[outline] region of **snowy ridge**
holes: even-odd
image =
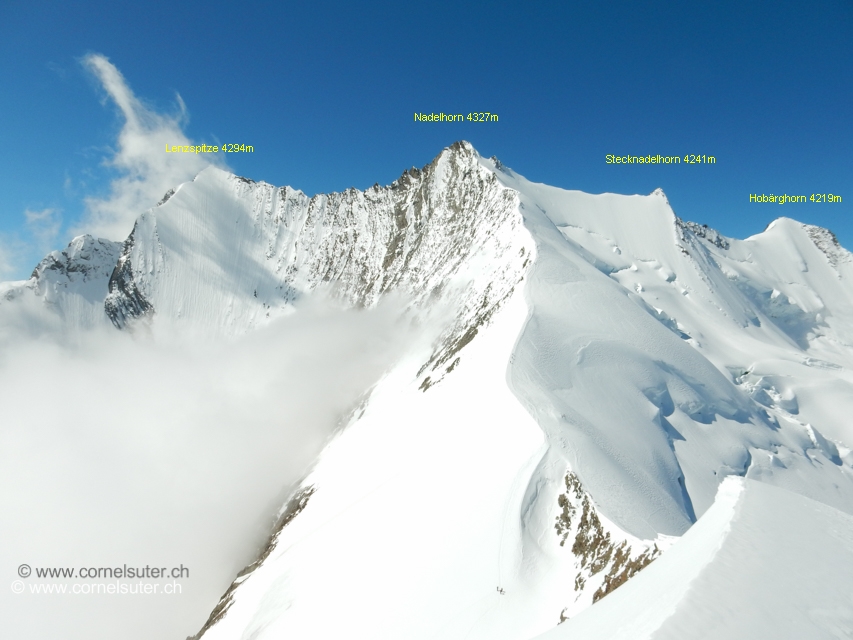
[[[243,332],[291,310],[292,303],[321,285],[331,283],[339,297],[355,306],[373,306],[383,294],[398,290],[409,296],[415,309],[450,304],[456,317],[429,360],[430,374],[427,386],[452,366],[454,354],[477,334],[478,327],[494,313],[521,278],[529,251],[526,235],[517,232],[521,224],[514,192],[501,186],[493,174],[480,166],[471,145],[458,144],[447,150],[422,170],[412,169],[388,187],[308,197],[298,191],[255,182],[210,167],[156,208],[142,215],[125,245],[116,273],[111,277],[107,311],[114,323],[122,327],[130,320],[161,314],[216,331]]]
[[[494,159],[481,158],[468,143],[456,143],[423,169],[406,171],[393,185],[312,197],[208,168],[141,216],[124,244],[77,238],[79,246],[31,281],[6,286],[0,314],[30,295],[49,297],[40,282],[56,271],[55,301],[82,300],[121,330],[165,319],[207,336],[246,333],[296,309],[296,302],[324,288],[351,306],[372,306],[388,294],[406,296],[410,318],[443,318],[439,338],[428,348],[417,345],[374,387],[289,503],[283,506],[269,543],[228,589],[197,636],[206,640],[352,637],[526,640],[603,603],[670,554],[667,547],[714,511],[719,488],[728,476],[746,476],[853,514],[853,433],[845,417],[853,410],[853,264],[830,232],[782,218],[748,240],[732,239],[676,216],[661,189],[648,196],[594,195],[531,183]],[[99,267],[84,272],[70,266],[94,261]]]
[[[834,233],[824,228],[812,225],[803,225],[803,228],[816,245],[826,256],[832,266],[837,268],[839,264],[851,262],[851,253],[842,247],[841,247]]]
[[[748,480],[730,478],[722,484],[713,508],[658,561],[606,601],[536,640],[586,639],[644,640],[724,638],[738,640],[760,637],[784,640],[804,638],[828,639],[848,637],[853,626],[853,597],[849,588],[839,588],[839,578],[853,570],[853,517],[793,493]]]
[[[526,225],[537,240],[537,258],[526,291],[533,313],[520,338],[510,370],[511,386],[609,518],[632,534],[649,539],[660,533],[680,535],[711,505],[719,482],[728,474],[757,474],[789,487],[799,483],[793,477],[810,477],[797,490],[851,512],[850,467],[831,463],[832,455],[815,448],[804,426],[753,401],[738,390],[727,367],[755,364],[759,372],[775,371],[778,390],[799,397],[808,388],[809,406],[800,401],[798,419],[845,439],[846,427],[841,414],[831,419],[817,398],[831,387],[816,393],[813,368],[803,366],[802,343],[825,361],[851,363],[849,347],[834,348],[851,331],[851,278],[840,278],[798,224],[781,222],[766,232],[770,237],[733,241],[728,251],[690,233],[681,234],[675,215],[660,191],[650,196],[589,195],[535,184],[505,171],[499,174],[503,182],[519,191]],[[752,293],[771,284],[798,299],[785,305],[794,321],[760,305],[766,298]],[[833,401],[851,384],[847,366],[834,370]],[[815,465],[814,455],[826,463]]]

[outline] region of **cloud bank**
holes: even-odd
[[[0,563],[9,582],[0,593],[4,639],[46,640],[60,637],[72,640],[183,638],[197,631],[231,580],[258,552],[286,495],[311,467],[321,449],[365,393],[413,342],[412,328],[400,320],[400,305],[384,304],[372,310],[346,310],[315,301],[293,315],[241,338],[215,341],[196,339],[161,326],[151,333],[131,335],[109,329],[75,337],[73,344],[47,335],[0,344]],[[37,567],[185,566],[191,569],[180,596],[92,596],[13,594],[8,585],[22,562]]]

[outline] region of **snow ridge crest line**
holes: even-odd
[[[722,549],[732,529],[733,522],[738,516],[746,486],[746,478],[735,476],[728,476],[719,486],[713,506],[703,516],[703,525],[701,532],[705,538],[714,538],[716,542],[705,547],[705,554],[698,558],[694,554],[689,560],[685,558],[684,565],[691,574],[684,583],[687,588],[679,589],[671,589],[664,595],[668,602],[657,611],[657,619],[642,620],[643,629],[639,634],[636,629],[622,629],[623,635],[616,637],[633,640],[650,639],[677,611],[679,602],[686,598],[693,585]],[[674,544],[670,551],[675,551],[684,538]]]
[[[747,481],[741,477],[729,476],[720,484],[713,504],[695,526],[666,551],[661,561],[653,563],[638,576],[638,583],[631,583],[623,590],[619,590],[570,621],[544,634],[535,636],[534,640],[564,640],[570,638],[589,640],[605,637],[609,640],[652,640],[671,618],[678,613],[680,606],[696,588],[696,584],[723,548],[743,507]],[[641,582],[647,588],[636,588]]]

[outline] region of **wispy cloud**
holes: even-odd
[[[26,239],[19,233],[0,233],[0,282],[25,278],[29,277],[29,273],[23,265],[33,252],[34,240]],[[29,265],[30,271],[35,265]]]
[[[20,268],[21,260],[24,253],[20,240],[15,236],[11,236],[8,234],[0,234],[0,282],[18,277],[21,273]]]
[[[133,93],[121,72],[102,54],[90,54],[82,59],[82,64],[94,77],[104,92],[104,101],[115,104],[123,121],[115,142],[102,164],[116,173],[103,196],[83,196],[86,211],[71,229],[63,228],[62,210],[55,207],[40,208],[43,204],[28,208],[23,213],[26,222],[16,232],[0,234],[0,281],[27,277],[34,264],[49,251],[63,248],[68,238],[60,238],[67,229],[72,237],[84,233],[115,240],[125,240],[136,218],[159,201],[166,192],[183,182],[193,179],[200,171],[212,164],[226,168],[221,154],[165,153],[166,145],[194,145],[183,130],[188,120],[187,108],[180,95],[176,95],[177,112],[164,114],[147,105]],[[76,200],[91,187],[81,182],[75,187],[71,177],[66,174],[63,186],[67,198]],[[47,66],[65,79],[65,71],[53,62]]]
[[[86,214],[75,230],[76,233],[87,233],[115,240],[123,240],[131,230],[134,220],[143,212],[157,203],[168,190],[192,178],[210,164],[224,165],[218,156],[184,153],[165,153],[166,145],[188,145],[193,144],[182,130],[188,118],[186,107],[180,96],[176,95],[179,111],[174,115],[159,113],[145,105],[133,92],[122,74],[106,57],[100,54],[89,54],[82,60],[83,66],[94,75],[110,100],[119,110],[124,121],[111,156],[105,159],[105,164],[119,173],[113,181],[106,196],[85,198]]]
[[[62,214],[60,209],[50,207],[39,210],[27,209],[22,213],[26,223],[17,230],[0,234],[0,282],[27,278],[38,261],[49,251],[60,248],[57,243],[62,227]]]
[[[37,245],[39,250],[46,251],[53,249],[62,225],[62,216],[60,210],[53,208],[46,208],[40,211],[35,211],[28,209],[24,212],[27,228]]]

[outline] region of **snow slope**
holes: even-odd
[[[720,485],[730,475],[760,480],[853,514],[852,430],[846,417],[853,397],[853,275],[850,256],[827,231],[781,218],[752,239],[734,240],[676,216],[661,190],[647,196],[593,195],[532,183],[464,143],[456,143],[421,170],[412,169],[390,186],[314,197],[208,169],[140,217],[108,276],[102,276],[104,318],[122,330],[168,322],[211,337],[243,334],[297,309],[296,302],[327,289],[352,306],[371,306],[388,294],[406,298],[411,321],[438,327],[432,346],[415,345],[371,392],[280,514],[269,543],[220,600],[198,637],[219,638],[531,638],[607,596],[659,557],[711,507]],[[37,291],[32,281],[8,286],[1,313]]]
[[[710,505],[720,480],[732,473],[765,479],[852,512],[849,465],[842,465],[836,446],[815,431],[813,423],[838,438],[852,439],[845,411],[829,416],[824,407],[851,393],[849,342],[853,273],[846,261],[835,267],[797,222],[780,220],[763,234],[744,242],[724,240],[727,250],[696,235],[675,216],[661,191],[648,196],[589,195],[531,183],[505,170],[501,181],[519,191],[525,224],[537,239],[537,257],[528,289],[532,317],[521,336],[510,374],[513,389],[555,441],[565,445],[562,452],[604,511],[630,532],[650,538],[656,532],[680,534]],[[750,292],[769,287],[769,273],[779,279],[776,286],[802,299],[807,313],[789,301],[778,315],[759,306]],[[788,334],[790,317],[796,315],[805,344],[799,346]],[[821,317],[809,324],[803,318],[808,312]],[[807,390],[808,402],[797,403],[798,395]]]
[[[581,640],[605,638],[612,640],[667,640],[772,638],[782,640],[846,638],[853,632],[853,596],[848,578],[853,572],[853,516],[790,492],[750,480],[731,477],[721,485],[714,505],[663,557],[607,599],[548,633],[538,636],[536,640]]]

